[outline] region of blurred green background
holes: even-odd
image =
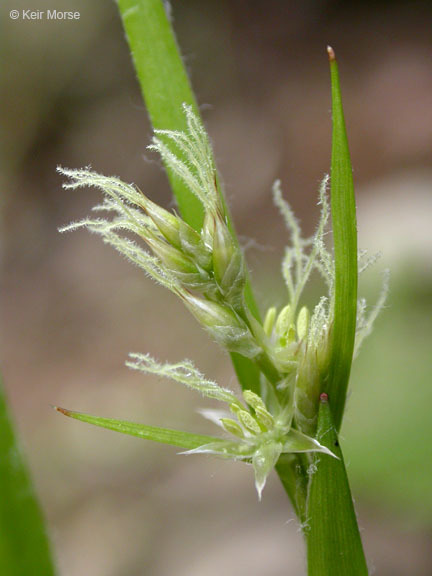
[[[1,313],[1,358],[6,388],[48,522],[61,576],[211,576],[221,574],[283,576],[305,574],[304,552],[299,528],[276,477],[266,486],[263,502],[258,504],[249,467],[204,457],[181,457],[169,449],[66,420],[49,408],[51,403],[91,413],[206,433],[211,429],[195,412],[204,403],[182,388],[128,371],[123,364],[129,351],[148,352],[164,361],[191,357],[204,372],[222,384],[236,386],[229,360],[203,333],[175,298],[157,287],[96,238],[82,232],[61,236],[56,228],[86,214],[99,196],[93,192],[64,193],[55,166],[79,167],[91,164],[95,170],[138,184],[152,199],[172,207],[168,185],[157,158],[146,151],[151,133],[114,2],[105,0],[3,1],[1,5],[2,236]],[[271,199],[271,183],[280,177],[286,194],[309,234],[315,227],[318,182],[330,166],[330,87],[325,45],[330,42],[338,55],[357,194],[360,246],[384,253],[378,264],[362,278],[362,289],[372,304],[378,295],[383,268],[392,268],[391,293],[385,310],[355,363],[342,440],[371,572],[390,576],[431,575],[432,480],[432,377],[431,358],[432,278],[432,10],[430,2],[392,2],[194,0],[172,2],[171,11],[178,37],[212,140],[237,229],[244,245],[262,310],[274,303],[282,307],[286,298],[278,266],[288,237]],[[80,11],[78,22],[10,20],[10,9],[52,9]],[[318,296],[319,285],[308,294],[311,302]]]

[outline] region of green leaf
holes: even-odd
[[[118,4],[143,96],[154,128],[182,131],[186,131],[186,120],[183,111],[183,104],[191,105],[196,115],[201,116],[182,61],[173,30],[167,17],[162,0],[119,0]],[[185,221],[197,230],[201,228],[203,221],[203,211],[200,203],[180,180],[168,172],[172,189],[178,203],[180,212]],[[259,392],[260,386],[258,369],[252,361],[233,352],[231,357],[238,378],[243,388]],[[260,316],[248,279],[245,289],[246,301],[255,318]],[[229,225],[235,239],[235,234],[228,215]],[[218,181],[218,189],[224,199]],[[166,146],[173,146],[167,140]]]
[[[54,407],[57,411],[71,418],[97,426],[140,438],[147,440],[179,447],[185,450],[193,450],[207,444],[220,441],[220,438],[210,436],[193,434],[186,432],[151,426],[109,418],[98,417],[73,411],[58,407]]]
[[[40,576],[52,576],[55,572],[51,557],[48,539],[41,511],[34,492],[29,474],[16,439],[9,415],[3,390],[0,381],[0,574],[10,576],[21,576],[25,575]]]
[[[186,131],[186,119],[182,108],[183,104],[192,105],[195,114],[199,115],[197,104],[181,59],[177,43],[166,14],[163,2],[159,0],[119,0],[118,4],[142,93],[154,129],[164,129]],[[202,227],[204,214],[201,204],[184,184],[169,171],[168,176],[179,206],[180,212],[185,220],[198,231]],[[170,147],[171,143],[165,142]]]
[[[327,393],[331,401],[335,426],[338,431],[342,420],[353,355],[356,323],[357,295],[357,243],[356,212],[352,171],[340,91],[338,67],[333,50],[328,46],[330,63],[332,98],[332,120],[333,126],[331,172],[331,204],[334,245],[335,268],[334,321],[331,334],[330,354],[328,371],[324,378],[323,391]]]
[[[368,572],[349,485],[342,455],[327,396],[327,394],[321,394],[318,422],[317,440],[335,454],[338,459],[321,454],[315,453],[312,466],[312,476],[310,480],[307,505],[308,525],[306,529],[308,556],[308,576],[367,576]]]

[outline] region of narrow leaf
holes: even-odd
[[[125,434],[138,437],[147,440],[179,447],[185,450],[193,450],[204,445],[219,441],[220,438],[210,436],[193,434],[186,432],[156,427],[109,418],[98,417],[73,411],[58,407],[54,407],[57,411],[71,418],[97,426]]]
[[[182,132],[186,130],[186,120],[183,110],[183,104],[190,105],[198,117],[199,111],[182,60],[179,49],[162,0],[119,0],[118,5],[140,85],[153,127],[157,129],[177,130]],[[174,177],[169,171],[168,176],[182,216],[186,222],[197,230],[201,228],[204,216],[201,204],[180,179]],[[238,378],[243,388],[259,392],[259,371],[252,361],[232,352],[231,357]],[[246,301],[255,318],[260,316],[248,279],[245,289]],[[228,215],[230,229],[236,237]],[[216,177],[219,191],[223,199],[218,180]],[[172,146],[171,142],[165,141],[166,146]]]
[[[183,109],[183,104],[191,105],[198,116],[198,108],[179,51],[176,40],[166,14],[164,4],[161,0],[119,0],[118,4],[142,93],[154,129],[186,131],[186,121]],[[168,176],[182,215],[187,222],[197,230],[201,228],[204,214],[201,204],[183,183],[169,172]]]
[[[318,422],[317,440],[335,454],[339,459],[316,453],[313,461],[312,470],[315,469],[310,480],[307,505],[308,517],[307,539],[309,576],[367,576],[368,572],[349,485],[342,455],[327,396],[327,394],[321,394]]]
[[[55,572],[51,558],[49,544],[41,511],[34,492],[29,474],[16,439],[9,415],[3,390],[0,381],[0,574],[10,576],[30,575],[35,576],[52,576]]]
[[[331,397],[334,422],[337,430],[339,430],[342,419],[354,348],[356,321],[357,291],[357,243],[356,212],[352,171],[340,91],[338,67],[333,50],[328,46],[330,63],[332,98],[332,122],[333,126],[331,172],[331,205],[335,264],[334,320],[331,335],[330,355],[328,372],[325,376],[323,390]]]

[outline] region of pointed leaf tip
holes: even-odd
[[[329,394],[335,428],[339,430],[342,420],[353,355],[356,328],[357,304],[357,286],[358,272],[356,210],[352,169],[342,103],[337,61],[332,58],[329,51],[332,100],[332,146],[331,169],[331,209],[334,255],[334,289],[332,309],[333,323],[330,337],[328,365],[323,376],[323,390]]]
[[[327,47],[327,51],[329,59],[330,62],[336,60],[335,52],[334,51],[332,47],[328,45]]]
[[[53,406],[53,409],[62,414],[67,415],[65,416],[70,416],[70,411],[61,407]]]

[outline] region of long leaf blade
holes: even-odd
[[[182,131],[186,130],[186,122],[182,107],[184,103],[192,106],[195,113],[199,116],[198,108],[180,53],[171,24],[168,19],[163,2],[159,0],[119,0],[118,5],[143,96],[154,128]],[[181,181],[168,172],[168,176],[182,216],[190,225],[199,231],[203,221],[203,210],[199,202]],[[237,354],[230,354],[238,378],[243,388],[251,389],[258,393],[260,388],[259,371],[252,361]],[[245,290],[246,301],[255,318],[260,316],[248,279]],[[235,239],[236,238],[232,223],[228,223]],[[219,191],[223,199],[222,193],[218,184]]]
[[[319,454],[314,455],[313,466],[317,468],[310,481],[307,505],[308,509],[309,529],[307,533],[308,563],[308,576],[367,576],[368,572],[349,485],[341,449],[339,445],[336,429],[334,425],[327,395],[322,393],[320,400],[317,440],[333,452],[339,459]]]
[[[180,54],[175,38],[166,14],[164,4],[159,0],[119,0],[118,4],[142,93],[154,129],[162,129],[186,131],[186,121],[182,106],[184,104],[192,106],[195,114],[199,114],[198,109]],[[168,172],[168,177],[179,206],[180,212],[186,221],[198,231],[202,226],[204,214],[200,202],[189,190],[185,184]]]
[[[49,543],[41,511],[34,492],[29,474],[15,436],[4,395],[1,380],[0,383],[0,574],[11,576],[31,575],[36,576],[53,576],[55,572],[51,557]]]
[[[353,355],[356,323],[357,291],[357,239],[356,212],[352,170],[341,97],[338,68],[333,50],[329,46],[328,50],[330,63],[332,98],[332,122],[333,126],[331,172],[331,205],[334,245],[335,269],[334,320],[331,337],[330,355],[328,372],[325,376],[323,390],[329,395],[332,407],[335,426],[339,430],[343,414]]]
[[[222,440],[219,438],[205,435],[193,434],[186,432],[145,425],[111,418],[98,417],[58,407],[54,407],[57,411],[71,418],[97,426],[125,434],[138,437],[147,440],[179,447],[185,450],[193,450],[204,445]]]

